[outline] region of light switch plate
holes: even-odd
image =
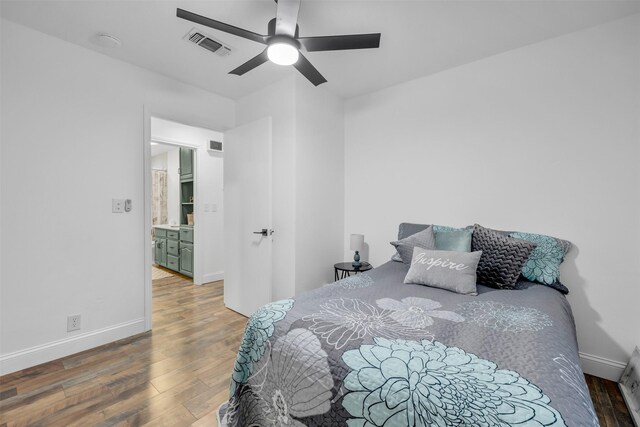
[[[125,202],[123,199],[112,199],[112,213],[122,213],[124,212]]]

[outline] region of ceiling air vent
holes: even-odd
[[[209,151],[213,151],[222,152],[223,150],[222,142],[211,140],[210,140],[207,148]]]
[[[228,56],[232,51],[230,46],[226,45],[210,36],[202,32],[197,30],[196,28],[192,28],[184,37],[185,40],[209,51],[214,53],[219,56]]]

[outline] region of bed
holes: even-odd
[[[370,271],[349,277],[292,299],[274,302],[263,307],[249,319],[232,376],[230,398],[219,410],[220,424],[226,426],[345,426],[353,427],[394,426],[597,426],[598,422],[579,362],[574,323],[570,307],[564,295],[548,286],[519,280],[516,290],[503,290],[477,285],[477,295],[463,295],[443,289],[404,283],[410,265],[391,261]]]

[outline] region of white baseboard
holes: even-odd
[[[590,375],[618,382],[624,371],[626,364],[616,361],[598,356],[593,355],[580,352],[579,354],[583,371]]]
[[[126,322],[59,340],[6,354],[0,355],[0,376],[34,366],[60,358],[144,332],[145,326],[144,318],[141,318]]]
[[[208,283],[217,281],[224,280],[224,271],[214,273],[210,273],[203,275],[203,283]]]

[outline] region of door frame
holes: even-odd
[[[152,329],[152,283],[151,268],[153,264],[151,244],[152,212],[151,200],[152,196],[151,163],[151,153],[150,142],[152,142],[151,133],[151,121],[152,117],[194,127],[210,129],[212,125],[204,123],[195,123],[186,117],[177,117],[159,112],[143,105],[143,134],[142,143],[143,165],[142,169],[143,177],[143,202],[144,234],[143,238],[144,246],[143,252],[144,272],[144,327],[146,332]],[[164,139],[154,138],[154,141],[170,145],[180,146],[194,149],[194,176],[197,176],[197,149],[202,147],[195,144],[190,144],[180,141],[173,141]],[[202,285],[195,279],[202,276],[199,271],[201,263],[197,250],[195,251],[194,264],[194,285]],[[194,179],[194,200],[199,200],[198,180]],[[198,237],[194,232],[194,250]],[[194,211],[197,220],[196,206],[194,204]]]

